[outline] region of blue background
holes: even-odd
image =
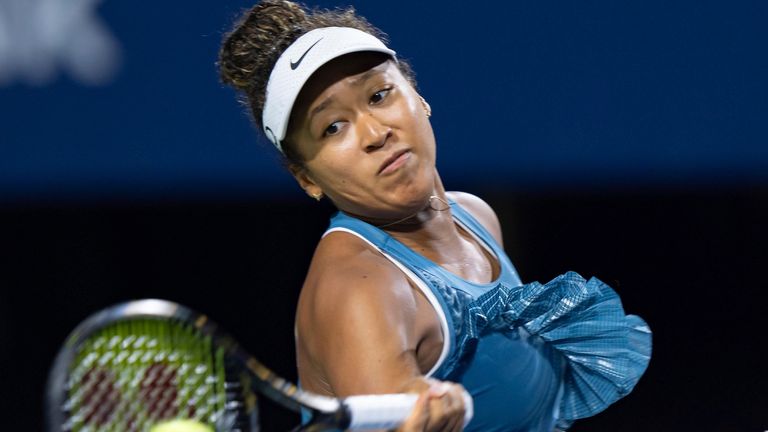
[[[760,349],[767,344],[768,180],[768,3],[697,1],[581,2],[495,1],[453,2],[355,1],[358,11],[391,35],[391,46],[414,65],[421,91],[432,105],[440,171],[447,189],[472,191],[493,205],[503,229],[505,249],[525,282],[545,282],[568,270],[599,278],[619,291],[626,311],[642,316],[654,330],[654,353],[649,369],[632,394],[593,418],[577,422],[571,431],[760,431],[768,429],[768,369]],[[229,89],[218,83],[215,63],[220,40],[248,1],[105,1],[97,9],[121,46],[122,64],[112,83],[98,88],[81,85],[64,72],[51,84],[39,88],[20,81],[0,89],[0,377],[0,417],[6,430],[42,430],[46,372],[68,333],[90,313],[120,301],[145,297],[168,298],[209,314],[261,360],[287,379],[296,380],[293,333],[295,305],[314,249],[334,209],[326,199],[318,203],[304,195],[280,165],[276,152],[261,138]],[[263,431],[290,430],[299,417],[260,398]],[[8,4],[32,4],[39,0],[0,0],[0,15]],[[83,4],[66,0],[45,0],[47,4]]]
[[[473,4],[429,1],[356,2],[357,10],[391,36],[391,46],[414,65],[421,91],[434,108],[433,122],[439,144],[439,167],[449,190],[483,183],[525,191],[545,189],[765,184],[768,180],[768,55],[768,6],[765,2],[665,1],[628,2],[478,2]],[[0,199],[5,201],[53,199],[301,196],[275,155],[252,125],[230,90],[218,82],[215,61],[220,40],[246,2],[155,2],[151,7],[133,2],[106,1],[97,10],[121,45],[122,65],[112,83],[102,87],[85,87],[63,73],[51,86],[35,87],[19,82],[0,90]],[[346,3],[325,1],[316,5],[332,7]]]

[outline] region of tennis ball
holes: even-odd
[[[162,422],[155,425],[150,428],[150,432],[214,432],[214,429],[206,424],[195,420],[183,419],[176,419]]]

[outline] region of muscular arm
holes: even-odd
[[[415,326],[417,309],[415,294],[404,275],[381,255],[356,242],[344,237],[350,234],[334,233],[325,238],[316,255],[300,300],[297,317],[298,336],[312,363],[318,366],[315,372],[321,374],[334,395],[342,397],[351,394],[401,392],[420,376],[415,350],[421,336]],[[300,374],[313,371],[303,369],[300,363]]]
[[[404,432],[417,431],[461,431],[463,412],[462,386],[457,385],[437,386],[421,374],[416,356],[416,349],[423,336],[423,327],[418,324],[420,311],[417,295],[404,275],[379,253],[346,233],[332,233],[323,239],[316,253],[300,298],[297,314],[297,349],[300,379],[307,390],[328,393],[340,397],[356,394],[415,392],[421,393],[416,409],[400,430]]]

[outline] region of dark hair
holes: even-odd
[[[325,27],[349,27],[364,31],[386,42],[386,35],[367,21],[364,17],[357,15],[353,7],[345,9],[329,10],[316,9],[310,10],[299,4],[285,0],[264,0],[243,13],[231,32],[225,35],[219,54],[218,66],[221,81],[233,87],[241,93],[239,99],[249,110],[258,129],[262,131],[262,112],[264,107],[266,87],[271,72],[279,56],[299,37],[312,30]],[[303,160],[293,147],[284,143],[283,150],[288,164],[302,166]],[[399,59],[398,66],[407,79],[415,85],[414,75],[408,63]]]

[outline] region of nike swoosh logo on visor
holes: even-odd
[[[293,70],[297,69],[300,64],[309,51],[321,40],[322,40],[322,37],[319,39],[308,48],[296,62],[291,61],[290,64],[291,69]]]

